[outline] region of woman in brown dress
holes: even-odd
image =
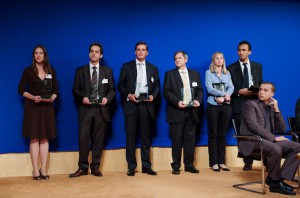
[[[56,75],[55,71],[50,66],[46,49],[43,46],[39,45],[34,48],[33,52],[32,65],[26,68],[23,73],[19,86],[18,92],[25,98],[24,107],[23,127],[22,134],[24,138],[30,138],[30,153],[33,169],[33,180],[49,179],[46,170],[47,159],[48,157],[49,145],[48,138],[56,138],[56,126],[55,113],[53,103],[57,96],[58,90]],[[38,163],[40,156],[41,167]]]

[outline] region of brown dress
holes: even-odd
[[[23,124],[23,128],[22,133],[23,137],[32,139],[35,138],[39,139],[50,138],[56,138],[56,126],[55,111],[53,107],[53,103],[43,103],[45,102],[36,103],[32,100],[25,98],[24,107]],[[23,92],[27,92],[35,96],[41,96],[41,87],[43,82],[34,71],[31,66],[24,69],[22,76],[21,81],[20,81],[18,90],[19,94],[23,96]],[[51,77],[52,75],[52,90],[54,94],[58,94],[58,86],[55,71],[51,68],[52,72]]]

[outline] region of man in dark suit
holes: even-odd
[[[144,42],[138,42],[135,46],[135,51],[136,59],[130,62],[123,64],[120,75],[118,85],[118,90],[120,91],[123,101],[123,109],[125,117],[126,145],[126,158],[128,165],[128,169],[127,176],[134,176],[137,165],[135,153],[136,147],[136,141],[137,131],[140,131],[141,143],[142,172],[151,175],[157,175],[157,173],[151,169],[150,155],[151,135],[151,128],[155,120],[156,115],[154,102],[159,94],[160,84],[158,68],[145,60],[148,53],[148,45]]]
[[[284,179],[293,180],[295,174],[299,166],[299,160],[296,159],[296,155],[300,152],[300,144],[289,140],[283,136],[276,137],[273,133],[274,131],[283,132],[286,130],[286,124],[278,106],[278,101],[273,98],[275,90],[274,84],[269,82],[265,82],[260,85],[258,97],[258,100],[249,100],[244,103],[241,112],[241,122],[240,131],[241,135],[258,135],[262,137],[263,151],[267,158],[267,164],[268,176],[266,179],[266,184],[269,185],[270,192],[276,192],[289,195],[295,195],[293,187],[285,183],[284,184]],[[248,141],[240,141],[239,144],[240,151],[246,156],[250,155],[254,151],[260,151],[260,142]],[[280,167],[282,157],[286,158],[282,167]]]
[[[249,55],[252,53],[251,48],[251,44],[247,41],[241,41],[238,45],[237,49],[237,53],[239,57],[238,61],[232,64],[227,67],[231,75],[232,80],[234,87],[234,91],[231,97],[232,97],[233,117],[235,121],[237,130],[239,133],[241,118],[240,114],[241,108],[243,103],[248,100],[257,98],[257,94],[249,89],[252,85],[257,88],[263,82],[262,75],[262,64],[254,62],[249,60]],[[252,169],[253,160],[248,158],[244,158],[244,162],[245,164],[243,170],[247,171]]]
[[[300,99],[298,99],[296,103],[295,109],[295,113],[296,127],[296,131],[300,131]],[[300,141],[300,136],[299,139]]]
[[[196,169],[193,164],[194,160],[194,155],[196,131],[196,124],[199,123],[199,112],[198,107],[199,107],[203,97],[203,91],[199,73],[193,70],[187,69],[186,64],[188,60],[188,56],[186,52],[182,51],[179,51],[174,54],[174,57],[176,68],[165,73],[164,84],[164,95],[168,103],[167,108],[167,120],[169,123],[169,127],[172,144],[172,156],[173,162],[171,163],[172,169],[172,174],[176,175],[180,175],[181,157],[182,146],[184,149],[184,159],[185,171],[193,173],[199,173],[199,170]]]
[[[78,103],[79,140],[79,153],[78,170],[74,173],[69,175],[69,177],[78,177],[82,175],[87,175],[89,166],[88,157],[91,142],[92,150],[92,161],[90,165],[92,175],[100,177],[102,174],[99,169],[102,152],[104,145],[105,134],[108,123],[111,119],[109,104],[113,99],[116,94],[114,84],[113,73],[111,69],[99,64],[103,54],[103,48],[101,44],[97,43],[92,43],[89,48],[89,53],[90,63],[76,69],[76,72],[73,87],[73,93]]]

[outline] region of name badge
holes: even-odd
[[[102,80],[102,84],[107,84],[108,83],[108,79],[103,78],[105,79]]]
[[[197,82],[192,82],[192,87],[196,87],[197,86]]]
[[[52,75],[51,74],[47,74],[46,77],[48,79],[52,79]]]
[[[151,82],[154,83],[154,79],[155,78],[151,77]]]

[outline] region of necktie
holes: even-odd
[[[95,99],[97,98],[98,90],[97,75],[96,66],[93,66],[92,69],[93,69],[92,78],[92,90],[91,99]]]
[[[136,88],[135,95],[138,97],[140,94],[140,88],[142,87],[143,79],[143,74],[142,63],[138,63],[137,76],[136,84]]]
[[[184,85],[183,90],[183,103],[185,104],[189,104],[191,100],[191,94],[190,87],[188,83],[188,80],[186,75],[187,75],[185,71],[182,71],[181,74],[182,74],[181,76],[183,83],[183,87]]]
[[[249,88],[249,77],[247,63],[243,63],[244,67],[243,74],[243,88]]]

